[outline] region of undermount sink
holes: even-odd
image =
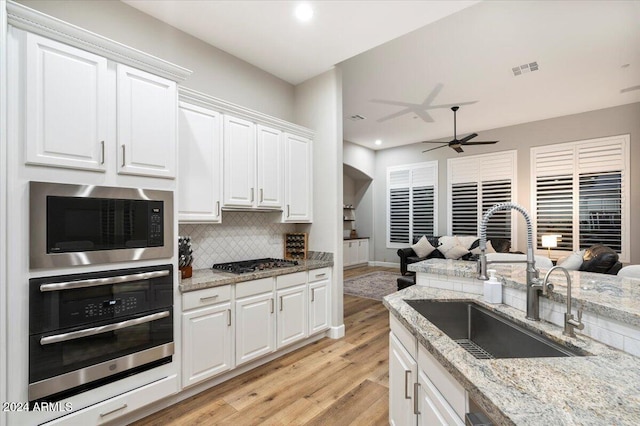
[[[589,354],[559,345],[516,324],[508,319],[491,312],[472,302],[456,302],[421,300],[404,300],[413,308],[462,347],[478,359],[509,358],[563,357],[574,356],[584,356]]]

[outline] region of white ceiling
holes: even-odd
[[[296,84],[326,71],[337,64],[342,68],[343,86],[344,139],[374,149],[382,149],[432,139],[451,138],[453,131],[451,104],[476,102],[462,107],[458,113],[458,137],[478,131],[480,141],[484,130],[626,104],[640,101],[640,1],[545,1],[367,1],[311,1],[316,14],[311,22],[303,25],[292,18],[295,1],[263,1],[121,0],[126,3],[287,81]],[[377,121],[401,112],[405,107],[376,102],[371,100],[393,101],[442,107],[402,115],[382,121]],[[514,77],[510,68],[537,60],[540,70]],[[356,113],[367,119],[355,122],[347,118]],[[384,142],[379,147],[372,144],[377,138]],[[469,152],[483,149],[468,147]]]

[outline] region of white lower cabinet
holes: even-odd
[[[235,307],[236,329],[235,341],[236,355],[236,365],[240,365],[272,352],[276,349],[275,330],[274,278],[269,278],[236,284],[236,296]]]
[[[354,240],[343,241],[343,267],[369,263],[369,239],[354,239]]]
[[[186,293],[183,297],[182,332],[183,345],[182,368],[182,380],[184,388],[233,369],[233,335],[231,293],[230,286],[223,286],[204,290]]]
[[[330,325],[330,288],[331,268],[323,268],[315,270],[308,271],[309,293],[309,336],[328,329]]]
[[[448,426],[457,425],[464,426],[464,415],[468,410],[467,395],[464,389],[425,348],[418,344],[409,331],[394,317],[390,316],[391,331],[390,336],[389,379],[389,422],[393,425],[419,425],[430,426],[437,425]]]
[[[303,284],[277,291],[278,304],[279,306],[277,314],[277,347],[278,349],[307,337],[307,322],[308,318],[307,309],[308,304],[306,294],[306,276]],[[301,274],[306,275],[306,273]]]
[[[407,425],[415,425],[417,421],[417,416],[413,409],[416,404],[414,400],[415,396],[414,392],[417,374],[417,363],[394,334],[390,332],[389,359],[389,423],[392,425],[402,426]]]

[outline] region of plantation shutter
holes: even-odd
[[[412,244],[414,236],[426,235],[433,235],[436,225],[436,208],[435,204],[437,175],[437,162],[414,164],[387,168],[388,196],[388,212],[387,245],[391,246],[395,245],[402,246]]]
[[[535,228],[538,242],[537,247],[541,248],[541,234],[562,234],[557,250],[562,251],[571,251],[587,248],[594,244],[603,244],[610,247],[619,253],[622,261],[628,258],[628,236],[624,232],[628,218],[628,207],[626,203],[628,196],[628,146],[629,136],[621,136],[532,148],[532,169],[535,176],[533,192],[536,205],[535,212]]]
[[[498,203],[513,201],[512,187],[515,177],[516,151],[507,151],[505,152],[449,159],[448,163],[449,187],[448,201],[451,213],[449,219],[449,233],[453,235],[477,235],[479,222],[486,211],[494,205]],[[511,213],[507,211],[499,211],[491,218],[487,226],[487,235],[494,237],[500,237],[510,239],[515,232],[512,228]]]

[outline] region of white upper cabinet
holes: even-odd
[[[118,158],[118,173],[171,178],[176,177],[177,137],[176,132],[177,110],[177,88],[175,82],[118,63],[117,68],[117,124]]]
[[[283,215],[283,221],[288,222],[312,222],[312,140],[292,134],[285,134],[285,207]]]
[[[100,56],[30,33],[26,33],[26,92],[25,135],[27,163],[88,170],[105,171],[104,152],[107,134],[107,60]]]
[[[221,175],[222,153],[222,116],[217,112],[186,103],[181,101],[179,111],[179,141],[178,200],[179,222],[211,223],[220,222],[221,216]]]
[[[224,205],[234,207],[253,207],[256,197],[255,176],[256,128],[253,122],[231,116],[224,115],[224,178],[223,191]]]
[[[279,130],[261,125],[257,125],[257,187],[258,191],[256,203],[257,207],[274,208],[282,208],[283,202],[283,168],[282,166],[284,158],[283,149],[283,132]]]

